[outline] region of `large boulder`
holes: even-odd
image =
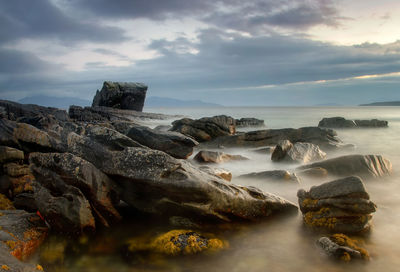
[[[298,142],[294,144],[287,140],[279,142],[271,156],[271,161],[281,162],[279,161],[298,163],[307,163],[324,159],[326,157],[326,153],[321,150],[316,144],[309,143]]]
[[[300,208],[302,212],[305,225],[314,230],[325,231],[327,232],[352,233],[364,232],[370,229],[370,225],[371,213],[375,212],[376,206],[373,202],[369,200],[369,195],[366,191],[363,183],[360,177],[352,176],[325,183],[321,185],[311,187],[310,191],[299,190],[297,194]]]
[[[217,148],[221,146],[230,147],[251,147],[253,148],[265,146],[276,145],[283,140],[288,140],[293,143],[300,142],[306,142],[315,144],[324,150],[331,150],[345,146],[337,136],[336,132],[332,130],[315,127],[304,127],[297,129],[290,128],[282,129],[272,129],[253,131],[245,133],[220,137],[208,142],[201,143],[199,147],[212,148]]]
[[[208,141],[217,137],[229,135],[233,135],[236,131],[236,123],[235,119],[229,116],[221,115],[217,116],[211,117],[206,117],[199,119],[195,120],[188,118],[177,120],[172,123],[173,127],[172,126],[171,131],[176,131],[194,138],[199,142]]]
[[[147,90],[148,87],[144,83],[121,82],[111,82],[107,81],[103,83],[102,91],[97,91],[95,96],[93,100],[92,107],[100,106],[111,107],[121,109],[125,109],[138,111],[142,111],[143,108]]]
[[[45,180],[41,183],[46,185],[46,180],[50,179],[62,181],[66,184],[78,188],[82,192],[89,201],[92,207],[92,211],[97,217],[103,225],[109,226],[109,223],[115,222],[121,218],[118,212],[114,207],[119,201],[118,196],[117,187],[111,179],[90,163],[81,158],[69,153],[32,153],[30,156],[31,167],[38,181]],[[52,189],[50,185],[48,188]]]
[[[324,118],[319,122],[318,127],[333,128],[347,128],[368,127],[385,127],[389,126],[387,121],[374,119],[368,120],[349,120],[342,117],[331,117],[329,118]]]
[[[47,235],[48,229],[44,221],[36,214],[26,212],[22,210],[0,210],[0,249],[6,250],[13,256],[20,260],[26,260],[35,252],[42,243]],[[1,253],[0,256],[4,256]]]
[[[191,138],[180,133],[171,131],[160,131],[148,128],[148,127],[131,124],[127,127],[121,123],[115,124],[116,129],[123,128],[119,131],[125,134],[131,139],[141,144],[150,148],[166,152],[168,154],[176,158],[185,159],[189,157],[193,152],[193,148],[199,143]]]
[[[247,160],[249,159],[245,157],[240,155],[235,155],[227,154],[222,152],[212,151],[203,150],[198,152],[194,158],[197,162],[204,163],[222,163],[232,161],[240,161]]]
[[[329,174],[333,176],[343,177],[352,175],[356,175],[365,178],[376,178],[386,176],[392,174],[392,166],[391,162],[387,159],[380,155],[347,155],[322,161],[298,167],[297,169],[302,170],[314,168],[322,168],[328,171]]]

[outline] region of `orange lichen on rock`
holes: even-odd
[[[302,205],[307,207],[308,206],[313,206],[317,204],[318,202],[318,200],[316,199],[307,198],[303,200]]]
[[[36,270],[40,271],[44,271],[43,267],[41,265],[37,264],[36,266]]]
[[[0,210],[15,210],[15,208],[12,203],[5,195],[1,194],[0,195]]]
[[[10,269],[11,268],[6,265],[2,265],[1,268],[2,270],[9,271]]]
[[[345,246],[353,249],[360,252],[361,255],[363,259],[367,260],[371,259],[370,258],[369,252],[365,249],[359,246],[360,242],[347,236],[343,234],[334,234],[330,236],[330,239],[337,244],[341,246]]]
[[[9,253],[14,256],[20,260],[25,260],[33,254],[42,243],[45,238],[46,234],[35,229],[31,229],[23,233],[24,239],[25,240],[19,240],[13,243],[12,244],[12,248],[9,244],[10,249],[13,250]],[[14,242],[12,241],[7,241],[10,242]]]

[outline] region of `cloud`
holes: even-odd
[[[161,1],[155,0],[117,0],[113,1],[103,0],[72,0],[68,2],[71,7],[82,10],[85,10],[93,15],[119,19],[136,19],[145,18],[151,20],[158,20],[176,19],[188,17],[193,17],[205,23],[215,27],[239,30],[253,33],[267,31],[272,27],[277,27],[300,29],[305,29],[317,25],[337,26],[343,18],[339,16],[338,11],[335,6],[336,0],[309,0],[305,1],[291,0],[257,0],[253,1],[221,0],[217,1],[213,0],[165,0]]]
[[[110,43],[123,41],[127,39],[124,35],[124,31],[120,28],[101,25],[101,22],[94,23],[76,19],[67,15],[65,12],[47,0],[29,1],[21,0],[14,0],[10,1],[0,1],[0,23],[2,26],[0,29],[0,43],[8,42],[26,38],[39,39],[47,38],[61,40],[67,43],[82,41],[88,41]]]

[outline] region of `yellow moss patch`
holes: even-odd
[[[308,206],[315,206],[318,202],[319,201],[314,199],[308,198],[307,198],[303,200],[302,205],[307,207]]]
[[[337,218],[333,217],[324,217],[324,215],[328,215],[330,210],[328,209],[330,208],[321,208],[321,209],[315,212],[307,212],[304,216],[304,220],[307,225],[313,227],[322,227],[332,229],[336,226],[337,220]]]
[[[9,271],[10,269],[11,268],[6,265],[2,265],[1,268],[2,270]]]
[[[15,210],[15,208],[12,203],[5,195],[1,194],[0,195],[0,210]]]
[[[330,238],[331,240],[341,246],[346,246],[351,248],[360,252],[363,259],[368,260],[370,259],[370,256],[367,250],[359,246],[359,244],[360,242],[354,239],[352,239],[347,236],[343,234],[334,234],[330,236]]]

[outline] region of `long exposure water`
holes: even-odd
[[[278,128],[316,126],[323,117],[341,116],[350,119],[371,119],[376,118],[389,121],[389,128],[363,129],[347,129],[337,130],[338,136],[343,142],[355,144],[356,150],[348,150],[344,153],[328,153],[329,157],[352,153],[363,154],[382,154],[392,162],[394,171],[392,177],[365,181],[367,190],[378,207],[377,211],[373,216],[373,227],[369,235],[361,238],[370,252],[371,260],[367,262],[342,263],[331,260],[320,252],[314,242],[321,236],[304,229],[302,222],[301,213],[285,217],[275,216],[260,223],[242,226],[232,230],[228,228],[215,231],[229,242],[229,248],[218,253],[169,258],[159,260],[143,259],[132,263],[121,257],[118,250],[110,250],[110,254],[100,254],[90,249],[71,256],[67,255],[61,267],[54,268],[54,271],[203,271],[255,272],[260,271],[400,271],[400,185],[399,181],[400,157],[400,107],[313,107],[309,108],[285,107],[276,107],[234,108],[222,107],[220,108],[147,108],[146,111],[182,115],[193,118],[225,114],[236,118],[253,117],[265,120],[266,128]],[[220,166],[231,171],[234,175],[232,182],[243,185],[253,185],[265,191],[279,195],[297,204],[296,192],[300,188],[308,189],[313,185],[325,182],[317,180],[301,180],[301,185],[287,186],[267,183],[260,181],[247,181],[234,178],[241,174],[257,171],[277,169],[291,169],[297,166],[272,163],[269,155],[260,154],[244,149],[228,149],[223,152],[243,155],[252,159],[246,162],[224,164]],[[150,233],[158,234],[160,230],[168,230],[168,226],[162,226],[156,220],[143,222],[136,219],[131,222],[107,232],[98,234],[91,243],[99,243],[112,248],[116,238],[118,241]],[[153,127],[160,124],[170,124],[172,119],[149,123]]]

